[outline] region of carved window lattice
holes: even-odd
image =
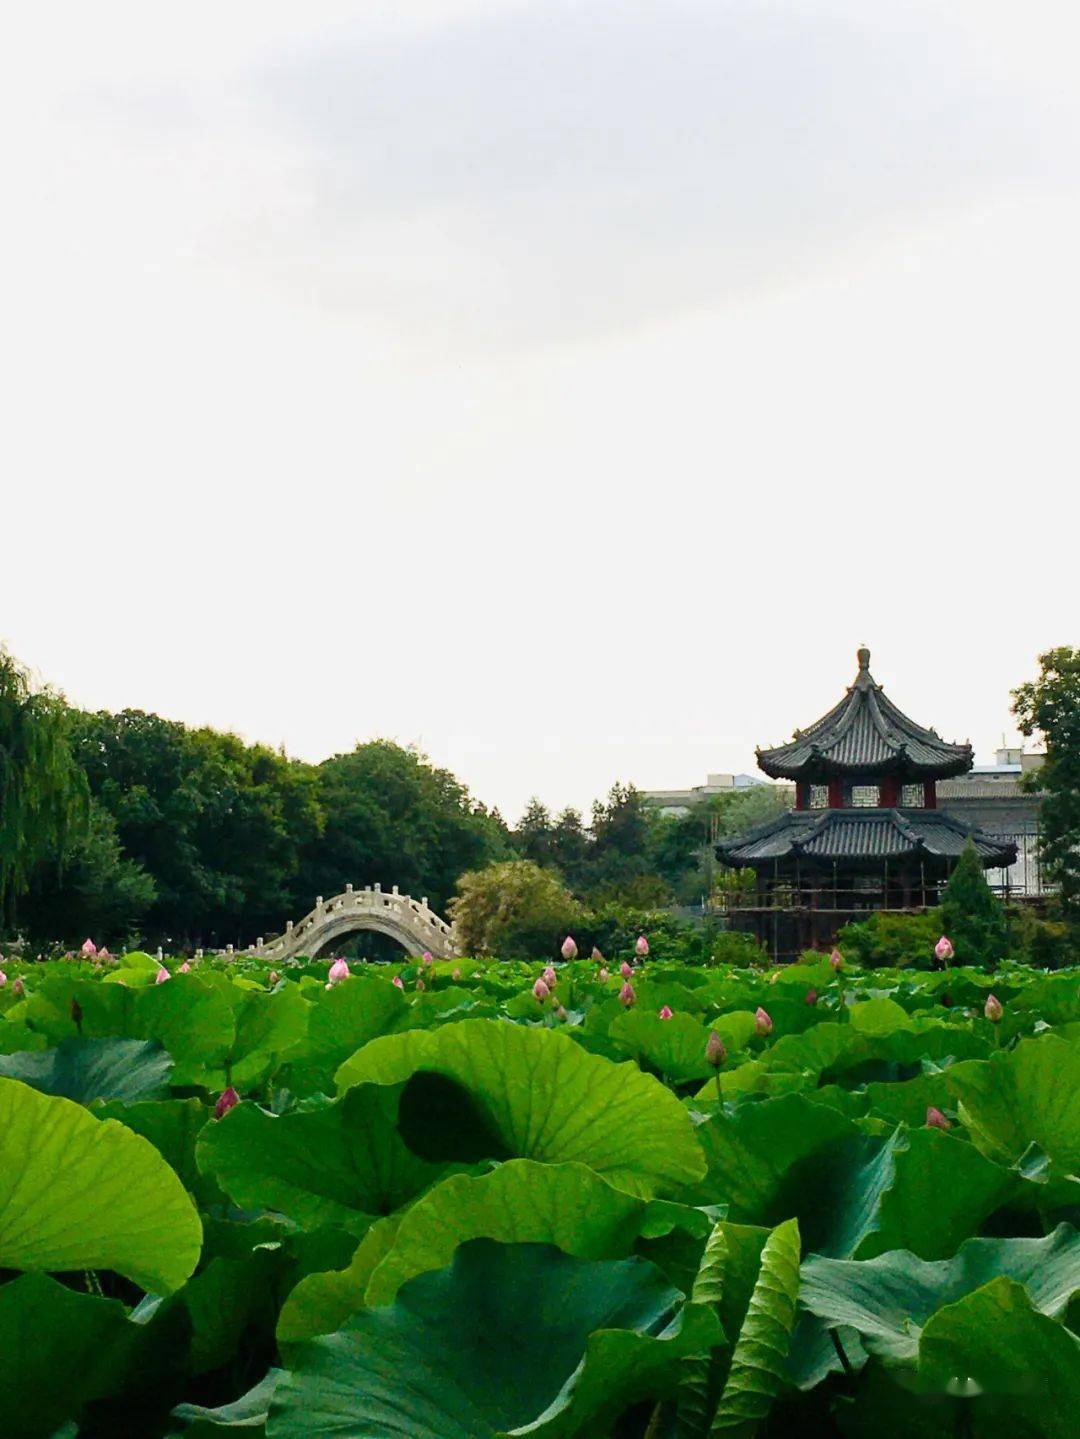
[[[902,807],[909,807],[920,808],[924,807],[925,801],[924,787],[922,783],[908,783],[901,786],[900,797],[900,803]]]
[[[814,809],[823,809],[828,807],[829,790],[827,784],[811,784],[809,788],[809,808]]]
[[[878,785],[851,785],[849,802],[852,807],[878,807],[880,791]]]

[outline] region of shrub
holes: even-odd
[[[839,932],[837,943],[844,956],[867,968],[888,967],[912,967],[928,969],[933,965],[933,946],[942,932],[942,917],[939,911],[931,910],[921,914],[914,914],[880,911],[873,914],[865,921],[845,924]]]
[[[466,954],[481,956],[496,955],[507,959],[555,955],[567,932],[580,931],[586,911],[551,871],[544,870],[530,860],[514,860],[491,864],[486,869],[464,873],[458,883],[459,894],[450,902],[450,916],[457,927],[460,945]]]
[[[940,905],[941,932],[948,936],[953,946],[957,963],[992,968],[1006,956],[1008,942],[1005,909],[987,885],[981,861],[973,845],[969,840],[950,878]]]

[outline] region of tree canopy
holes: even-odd
[[[1043,766],[1032,774],[1029,782],[1044,791],[1040,822],[1040,857],[1048,879],[1058,886],[1062,908],[1069,919],[1080,919],[1080,648],[1058,647],[1038,656],[1039,676],[1013,690],[1013,709],[1024,736],[1040,735],[1047,749]]]

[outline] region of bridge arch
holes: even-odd
[[[267,942],[261,940],[245,952],[278,963],[285,963],[302,955],[313,958],[344,937],[365,930],[373,930],[390,936],[412,956],[417,957],[426,951],[441,959],[452,958],[457,951],[451,926],[428,906],[426,897],[419,900],[400,894],[397,885],[385,893],[379,884],[358,890],[348,884],[344,892],[327,900],[319,896],[313,909],[297,923],[289,922],[283,934]]]

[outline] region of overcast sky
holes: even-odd
[[[646,787],[691,786],[713,771],[752,769],[754,744],[778,742],[840,698],[865,640],[876,677],[914,718],[988,755],[1010,727],[1009,689],[1031,675],[1040,649],[1080,641],[1077,336],[1080,332],[1080,13],[1063,2],[769,0],[255,0],[173,5],[101,2],[23,6],[0,59],[5,219],[0,231],[4,416],[0,429],[0,639],[77,704],[207,722],[316,760],[376,735],[416,743],[512,819],[535,792],[553,807],[587,804],[618,778]]]

